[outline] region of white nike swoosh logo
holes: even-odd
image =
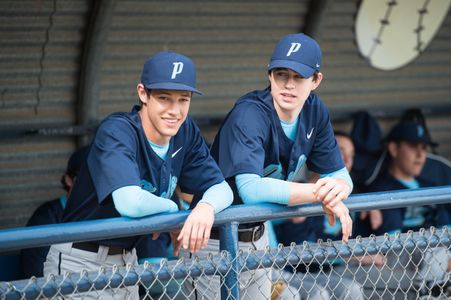
[[[175,156],[183,147],[184,146],[181,147],[171,155],[171,158],[175,157]]]
[[[310,132],[310,133],[307,134],[307,139],[311,139],[310,138],[313,132],[314,128],[312,128]]]

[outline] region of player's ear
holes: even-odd
[[[388,151],[390,156],[393,158],[395,158],[397,156],[398,150],[398,143],[397,143],[393,141],[392,141],[388,143],[387,148]]]
[[[142,103],[147,104],[148,99],[148,95],[146,90],[142,83],[139,83],[137,86],[137,91],[139,98],[141,102]]]
[[[314,84],[312,90],[315,90],[320,84],[323,78],[323,74],[320,72],[318,72],[313,75],[313,82]]]
[[[69,191],[71,190],[74,184],[74,181],[72,177],[67,174],[66,173],[63,177],[64,183],[66,187],[67,187]]]
[[[274,70],[270,70],[269,72],[268,70],[268,77],[269,83],[271,81],[272,71]]]

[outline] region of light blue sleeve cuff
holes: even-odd
[[[138,186],[125,186],[113,191],[112,196],[115,207],[121,216],[134,218],[146,216],[164,212],[174,212],[178,211],[177,205],[174,201],[154,195]]]
[[[398,233],[398,232],[401,233],[402,232],[401,229],[396,229],[386,232],[390,235],[394,235]]]
[[[329,177],[336,179],[340,179],[345,181],[348,185],[350,188],[350,193],[352,192],[353,188],[353,183],[348,171],[347,170],[345,167],[343,168],[338,170],[330,173],[324,174],[320,174],[320,178]]]
[[[139,264],[144,264],[144,262],[152,263],[154,264],[159,263],[163,260],[161,259],[168,259],[165,257],[149,257],[147,258],[139,258],[138,261]]]
[[[253,204],[267,202],[282,204],[287,205],[290,199],[291,193],[291,183],[283,180],[266,177],[261,177],[256,174],[240,174],[235,176],[236,183],[239,194],[245,204]]]
[[[233,201],[233,193],[230,187],[225,180],[220,183],[212,186],[204,193],[202,198],[198,203],[207,203],[213,207],[215,214],[218,213],[231,205]]]

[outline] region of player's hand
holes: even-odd
[[[381,210],[377,209],[369,211],[362,211],[360,214],[360,219],[363,220],[367,218],[369,216],[371,227],[372,230],[376,230],[379,229],[383,222],[383,218]]]
[[[180,241],[176,238],[179,236],[180,232],[180,231],[169,232],[172,241],[173,249],[173,254],[174,256],[178,256],[179,255],[179,251],[181,246],[181,241]]]
[[[291,223],[298,224],[305,222],[305,221],[307,217],[296,217],[289,219],[293,222]]]
[[[198,251],[206,246],[210,237],[211,230],[214,220],[214,208],[210,205],[206,203],[199,203],[192,211],[188,217],[177,239],[177,240],[181,242],[183,248],[187,250],[189,246],[189,252],[193,253]]]
[[[350,193],[350,188],[345,181],[340,179],[336,179],[329,177],[325,177],[318,179],[314,185],[313,192],[317,201],[327,206],[332,207],[336,206],[339,203],[347,199]]]
[[[341,223],[342,231],[342,241],[347,243],[349,238],[352,234],[352,220],[350,216],[348,208],[341,202],[338,203],[338,204],[333,207],[323,205],[323,208],[328,217],[329,224],[332,226],[335,225],[336,219],[335,221],[335,216],[338,217]]]

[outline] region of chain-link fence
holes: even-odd
[[[437,230],[433,228],[416,232],[354,239],[345,244],[338,241],[330,241],[284,247],[268,248],[265,240],[266,234],[248,243],[240,242],[239,224],[303,216],[307,217],[323,214],[320,203],[295,206],[284,206],[272,204],[233,206],[216,215],[215,226],[219,226],[219,241],[213,239],[206,250],[193,256],[187,252],[182,252],[182,259],[169,261],[164,260],[159,264],[125,265],[111,264],[93,272],[75,272],[73,268],[67,268],[71,273],[54,272],[52,276],[9,282],[0,282],[0,299],[139,299],[372,299],[384,299],[449,298],[450,264],[450,239],[447,227]],[[120,237],[170,231],[180,229],[189,212],[183,211],[177,213],[163,214],[137,219],[119,218],[0,230],[0,252],[14,251],[20,249],[54,244],[102,240]],[[355,211],[447,203],[451,203],[451,186],[435,188],[388,192],[351,196],[346,203],[350,211]],[[130,252],[114,259],[125,262]]]
[[[226,251],[211,253],[202,257],[183,258],[171,261],[164,260],[159,264],[128,265],[124,267],[102,268],[95,272],[68,273],[64,274],[0,284],[0,299],[76,298],[85,299],[114,299],[131,297],[138,294],[143,299],[211,299],[215,298],[240,299],[416,299],[450,299],[450,235],[447,227],[440,229],[432,228],[415,232],[364,238],[357,237],[346,244],[338,241],[319,241],[313,244],[294,245],[273,249],[255,250],[251,248],[246,250],[240,249],[235,257]],[[236,278],[236,281],[228,281],[227,278]]]

